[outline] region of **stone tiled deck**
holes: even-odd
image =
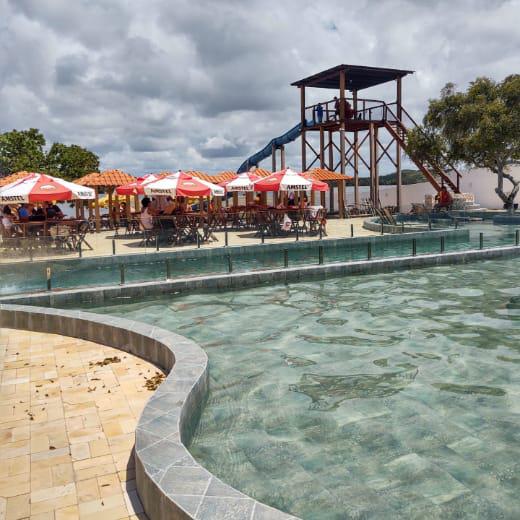
[[[0,365],[1,371],[0,406],[0,518],[8,520],[27,518],[43,520],[76,518],[93,519],[145,518],[136,490],[133,450],[137,421],[151,393],[145,386],[145,377],[153,376],[158,370],[155,366],[134,356],[109,347],[74,338],[2,328],[0,332]],[[121,361],[101,366],[95,364],[113,356]]]
[[[149,360],[169,373],[165,380],[145,406],[136,428],[135,464],[136,490],[150,519],[185,519],[210,520],[223,518],[231,520],[287,520],[293,517],[258,502],[222,482],[195,461],[184,445],[189,442],[208,390],[208,377],[207,356],[198,345],[184,337],[159,328],[123,319],[84,312],[0,304],[0,327],[43,332],[58,332],[69,337],[66,341],[73,342],[70,338],[80,338],[97,343],[115,346],[123,351]],[[86,478],[98,478],[96,468],[111,464],[108,458],[92,467],[86,463]],[[30,490],[22,490],[19,494],[28,494]],[[88,443],[95,438],[81,439]],[[97,512],[95,518],[105,518]],[[85,382],[92,387],[93,380]],[[111,419],[118,421],[118,414]],[[82,391],[89,394],[88,387]]]

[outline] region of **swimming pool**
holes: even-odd
[[[190,449],[200,462],[228,483],[259,500],[307,519],[374,518],[515,518],[520,507],[520,445],[519,441],[520,411],[520,266],[516,259],[402,272],[331,279],[321,282],[256,288],[242,291],[165,298],[99,308],[95,310],[151,323],[193,338],[205,348],[210,360],[210,394]]]
[[[52,266],[52,287],[55,289],[119,284],[121,277],[119,264],[125,264],[125,279],[127,283],[165,279],[167,273],[164,259],[154,259],[154,253],[136,260],[129,256],[114,257],[114,261],[109,263],[93,258],[81,260],[57,261],[16,264],[0,264],[0,295],[8,295],[31,291],[41,291],[46,289],[46,266]],[[284,255],[279,246],[276,250],[267,244],[260,251],[251,252],[220,248],[219,254],[208,256],[197,255],[196,251],[190,256],[178,257],[172,256],[169,269],[171,278],[206,274],[228,273],[228,262],[227,253],[231,255],[234,272],[284,267]],[[327,241],[300,242],[301,247],[288,251],[289,266],[312,264],[318,262],[318,246],[323,245],[325,263],[341,262],[365,259],[368,255],[366,240],[345,240],[339,245],[329,245]],[[445,252],[479,248],[479,233],[484,233],[484,247],[493,247],[514,244],[516,227],[510,226],[497,226],[487,223],[479,223],[466,226],[470,233],[470,239],[453,237],[447,237],[445,241]],[[401,241],[389,241],[376,239],[372,244],[371,251],[372,258],[376,258],[411,255],[412,249],[412,239],[403,235]],[[440,252],[440,237],[424,235],[417,239],[417,254]],[[398,239],[402,236],[391,236]]]

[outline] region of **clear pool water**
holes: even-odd
[[[166,269],[164,261],[155,261],[150,253],[150,260],[137,262],[130,257],[120,257],[115,265],[99,266],[85,266],[77,262],[69,263],[50,262],[52,269],[52,288],[69,288],[93,285],[110,285],[120,283],[120,271],[119,262],[125,263],[125,279],[127,283],[165,279]],[[23,264],[0,264],[0,295],[13,294],[21,292],[46,290],[45,264]],[[479,248],[479,232],[484,232],[484,247],[492,247],[515,244],[515,228],[511,226],[496,226],[484,223],[470,224],[470,240],[450,238],[445,241],[446,251],[452,251]],[[223,255],[215,258],[202,258],[172,259],[171,264],[171,278],[193,275],[226,273],[228,269],[227,257]],[[231,250],[233,258],[233,268],[235,272],[284,266],[283,250],[274,252],[267,246],[264,254],[238,254]],[[366,259],[368,246],[354,243],[338,247],[324,246],[324,261],[327,263]],[[372,246],[372,258],[410,255],[412,250],[411,238],[399,243],[386,243],[378,242]],[[315,241],[303,249],[289,251],[289,262],[290,266],[317,263],[319,242]],[[440,251],[440,237],[432,238],[425,237],[417,240],[417,255]]]
[[[384,274],[339,278],[325,281],[137,302],[97,309],[171,329],[199,341],[209,355],[211,384],[209,398],[190,448],[196,458],[225,481],[260,500],[306,519],[419,519],[430,518],[517,519],[520,504],[520,263],[514,259]]]

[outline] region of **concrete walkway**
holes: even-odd
[[[104,520],[127,518],[145,518],[135,488],[135,475],[133,453],[135,428],[139,415],[152,392],[144,385],[159,372],[156,367],[138,358],[121,351],[85,341],[56,335],[1,329],[0,337],[0,519],[11,520],[26,518],[33,520],[89,519]]]

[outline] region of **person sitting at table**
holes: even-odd
[[[149,198],[145,197],[141,202],[142,206],[140,218],[140,224],[143,230],[149,230],[153,229],[153,216],[150,211],[151,202]]]
[[[176,212],[181,214],[184,213],[188,212],[188,205],[187,201],[185,197],[180,197],[178,202]]]
[[[2,217],[1,221],[2,225],[2,235],[7,238],[17,235],[15,226],[14,221],[14,216],[9,206],[4,206],[2,213]]]
[[[177,206],[175,202],[171,196],[166,197],[166,204],[163,211],[163,215],[173,215],[175,211]]]
[[[290,191],[288,197],[288,201],[287,205],[290,206],[294,206],[295,204],[295,193],[292,191]]]
[[[18,219],[22,222],[28,222],[29,220],[29,211],[26,204],[24,202],[18,209]]]
[[[39,206],[35,209],[34,207],[32,213],[29,217],[29,221],[44,221],[46,220],[46,216],[42,207]]]

